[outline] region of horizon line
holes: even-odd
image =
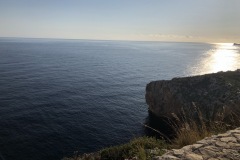
[[[46,37],[14,37],[16,36],[2,37],[0,36],[1,39],[30,39],[42,39],[59,40],[78,40],[95,41],[121,41],[138,42],[165,42],[182,43],[237,43],[235,42],[213,42],[207,41],[209,42],[199,41],[179,41],[163,40],[144,40],[138,39],[140,40],[130,39],[125,39],[127,40],[121,39],[102,39],[98,38],[94,39],[82,38],[62,38]]]
[[[239,43],[237,42],[222,42],[218,41],[220,42],[200,41],[179,41],[163,40],[143,40],[139,39],[141,40],[131,39],[104,39],[98,38],[94,39],[86,38],[62,38],[46,37],[20,37],[22,36],[17,37],[13,36],[3,37],[0,36],[0,39],[5,39],[3,38],[10,39],[41,39],[58,40],[77,40],[94,41],[117,41],[134,42],[164,42],[162,43],[166,42],[167,44],[167,42],[171,43],[169,42],[176,43],[206,43],[210,44],[223,43]]]

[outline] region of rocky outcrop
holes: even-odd
[[[173,149],[161,156],[155,157],[154,160],[226,160],[239,160],[240,158],[240,128],[238,128],[234,130],[231,130],[223,134],[220,134],[209,137],[207,137],[202,140],[195,143],[196,144],[186,146],[180,149]]]
[[[177,115],[184,113],[187,115],[193,115],[200,111],[203,117],[209,120],[214,120],[220,117],[224,119],[230,118],[233,114],[240,113],[240,69],[235,71],[221,72],[210,74],[198,76],[179,78],[175,78],[171,80],[166,80],[154,81],[147,84],[145,98],[151,112],[155,115],[159,117],[171,117],[173,112]]]

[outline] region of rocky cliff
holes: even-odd
[[[151,112],[155,115],[159,117],[170,117],[175,113],[176,115],[180,115],[183,113],[190,116],[190,112],[193,115],[200,111],[204,118],[210,120],[214,120],[220,117],[226,119],[230,119],[232,115],[240,113],[240,71],[239,69],[235,71],[221,72],[210,74],[203,75],[199,76],[179,78],[175,78],[171,80],[166,80],[154,81],[147,84],[145,98]]]

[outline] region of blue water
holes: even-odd
[[[209,58],[209,53],[216,49],[216,44],[192,43],[135,42],[113,41],[38,39],[21,39],[1,38],[0,43],[0,155],[7,160],[23,160],[30,159],[35,160],[60,159],[65,156],[72,155],[74,151],[85,152],[92,152],[108,146],[123,143],[134,137],[145,135],[143,124],[148,116],[147,107],[145,100],[145,85],[151,81],[155,80],[206,73],[211,71],[204,68],[202,62]],[[240,63],[239,48],[234,48],[234,59]],[[240,64],[236,63],[229,70],[240,68]]]

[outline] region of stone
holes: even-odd
[[[180,159],[174,156],[170,155],[162,155],[164,156],[159,156],[154,158],[154,160],[180,160]]]
[[[200,155],[192,153],[188,153],[190,154],[186,154],[186,156],[185,156],[187,160],[203,160],[203,157]]]
[[[233,134],[235,138],[236,137],[239,141],[240,139],[240,134],[236,133],[238,134],[235,133]]]
[[[231,133],[236,133],[240,134],[240,129],[239,128],[237,129],[228,131]]]
[[[192,146],[192,150],[198,149],[199,148],[203,146],[203,144],[193,144]]]
[[[216,141],[216,143],[215,143],[217,147],[219,147],[230,148],[230,147],[227,143],[220,141]]]
[[[178,157],[179,156],[183,155],[184,154],[184,150],[180,149],[173,149],[173,155]]]
[[[197,144],[207,144],[209,142],[205,139],[199,141],[197,141]]]
[[[212,157],[216,156],[216,152],[211,150],[208,149],[210,148],[200,148],[199,150],[201,154],[209,158]]]
[[[228,132],[226,133],[220,134],[219,133],[218,138],[221,137],[219,138],[223,137],[227,137],[231,135],[232,134]]]
[[[233,149],[223,149],[222,151],[225,155],[234,154],[238,155],[239,154],[238,151],[237,151]]]
[[[213,151],[217,151],[215,152],[219,151],[219,148],[213,145],[208,145],[210,146],[205,146],[204,149],[210,150]]]
[[[192,150],[193,146],[191,145],[187,145],[186,147],[185,145],[182,149],[182,150],[187,151]]]
[[[228,132],[225,134],[220,134],[215,136],[204,138],[203,140],[199,141],[195,144],[186,146],[180,149],[173,149],[163,155],[158,157],[158,160],[176,160],[174,159],[181,160],[232,160],[240,160],[240,144],[234,136],[236,136],[237,132],[234,132],[234,130],[230,131],[232,132]],[[228,134],[228,133],[232,133],[233,134]]]
[[[230,147],[231,148],[235,147],[233,148],[239,148],[240,150],[240,144],[238,143],[229,142],[228,144]]]
[[[219,139],[223,142],[237,142],[237,139],[234,137],[224,137]]]
[[[236,154],[228,154],[224,156],[230,160],[239,160],[240,156]]]

